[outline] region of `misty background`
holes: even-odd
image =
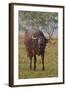
[[[18,18],[18,22],[19,26],[18,24],[19,28],[19,34],[23,34],[24,32],[28,30],[28,31],[32,31],[33,29],[33,31],[40,30],[43,32],[46,37],[51,37],[52,36],[54,38],[58,38],[58,13],[54,12],[40,12],[26,11],[19,11]]]

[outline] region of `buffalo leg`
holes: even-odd
[[[34,70],[36,70],[36,56],[34,56]]]
[[[30,57],[30,70],[32,70],[32,57]]]
[[[42,70],[44,70],[44,54],[41,55],[42,61]]]

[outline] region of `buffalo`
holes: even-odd
[[[39,31],[26,31],[24,37],[24,43],[26,48],[27,54],[28,58],[29,56],[30,64],[30,69],[32,69],[32,59],[34,56],[34,70],[36,70],[36,55],[41,56],[42,64],[42,70],[44,70],[44,63],[45,49],[48,42],[48,40],[45,36],[42,31],[38,30]]]

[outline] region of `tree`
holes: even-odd
[[[19,11],[19,30],[25,31],[26,30],[42,30],[47,33],[48,33],[49,37],[53,35],[55,28],[57,28],[58,24],[58,13],[50,12],[38,12],[24,11]]]

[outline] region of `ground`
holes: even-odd
[[[42,67],[41,58],[40,56],[37,56],[37,64],[36,68],[37,66],[36,71],[32,70],[34,69],[30,70],[29,64],[30,66],[29,59],[27,56],[27,54],[23,41],[23,37],[21,36],[19,36],[19,67],[18,65],[19,69],[19,79],[34,78],[38,78],[53,77],[57,77],[58,75],[58,40],[56,39],[51,40],[51,43],[48,43],[45,51],[45,56],[44,61],[45,69],[46,70],[42,71]],[[32,65],[33,67],[33,63],[32,61]]]

